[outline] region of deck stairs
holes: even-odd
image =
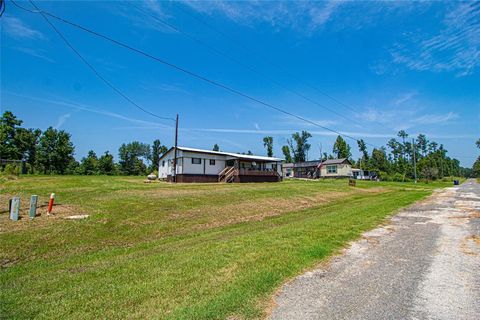
[[[234,182],[235,176],[237,172],[237,170],[233,167],[225,167],[219,174],[218,181],[221,182],[230,183]]]

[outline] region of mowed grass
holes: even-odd
[[[59,318],[84,319],[109,318],[210,319],[254,319],[264,317],[268,311],[272,295],[282,283],[325,259],[367,230],[381,223],[389,214],[426,196],[442,184],[416,184],[357,182],[356,188],[348,187],[346,180],[306,181],[288,181],[280,183],[246,184],[191,184],[143,183],[143,179],[135,177],[35,176],[1,183],[0,195],[0,318],[11,319],[37,318],[46,319]],[[43,215],[31,221],[27,218],[28,197],[32,194],[40,195],[40,204],[45,205],[50,192],[56,192],[58,205],[53,209],[58,215],[47,217],[43,206],[39,210]],[[23,219],[17,223],[8,220],[7,199],[14,195],[22,196]],[[90,214],[89,219],[72,221],[61,218],[73,214]]]

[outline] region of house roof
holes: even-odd
[[[273,157],[259,156],[253,155],[247,155],[235,153],[219,151],[206,150],[186,147],[177,147],[178,150],[186,151],[188,152],[201,153],[212,154],[228,156],[239,159],[252,160],[272,162],[278,162],[282,161],[282,159]],[[171,147],[167,152],[160,157],[161,160],[167,153],[171,152],[174,148],[175,147]]]
[[[352,163],[346,158],[341,158],[339,159],[329,159],[323,162],[324,165],[335,164],[342,164],[346,162],[348,162],[350,164]]]
[[[315,160],[311,161],[308,161],[296,163],[293,164],[294,167],[299,167],[297,168],[306,167],[311,167],[315,166],[315,167],[319,165],[321,161],[319,160]],[[347,163],[351,165],[351,162],[346,158],[342,158],[338,159],[330,159],[323,161],[323,165],[327,165],[340,164]]]

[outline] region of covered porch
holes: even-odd
[[[225,168],[219,175],[219,182],[276,182],[281,181],[281,175],[279,171],[281,172],[281,162],[277,161],[270,161],[255,159],[233,158],[227,159]]]

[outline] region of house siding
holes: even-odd
[[[331,166],[329,165],[323,165],[321,169],[321,177],[350,177],[352,174],[352,169],[350,164],[336,164],[337,168],[337,172],[335,173],[328,173],[327,168],[327,166]]]
[[[231,154],[214,154],[207,151],[203,152],[197,152],[177,149],[177,168],[176,170],[177,182],[218,182],[220,172],[225,169],[227,160],[237,160],[251,164],[254,160],[250,160],[238,159],[242,156],[236,157]],[[281,181],[282,167],[280,159],[275,159],[270,162],[264,163],[265,159],[260,159],[256,162],[262,163],[264,168],[272,170],[275,168],[277,173],[280,177],[276,176],[258,175],[251,176],[247,174],[241,174],[241,178],[236,178],[234,182],[272,182]],[[174,150],[172,149],[166,154],[161,157],[159,165],[159,179],[163,179],[169,181],[173,181],[173,170]],[[193,163],[192,160],[194,158],[200,159],[200,163]],[[214,160],[215,164],[210,164],[210,160]]]

